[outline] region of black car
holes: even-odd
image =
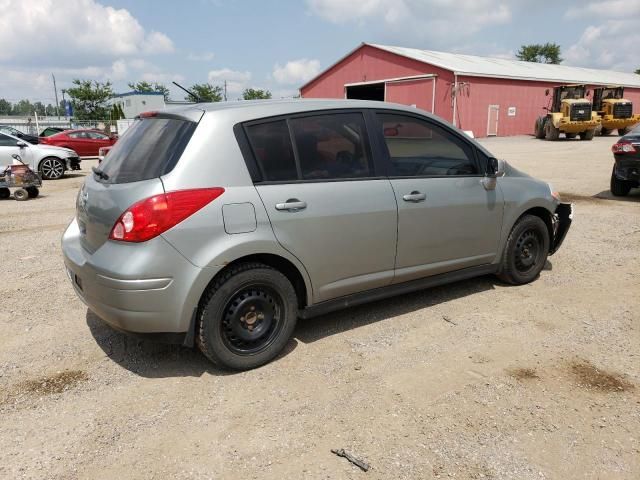
[[[10,126],[4,125],[0,125],[0,132],[17,137],[31,144],[38,144],[39,140],[38,136],[27,134],[14,128]]]
[[[612,146],[612,150],[614,154],[615,162],[611,177],[610,189],[613,195],[618,196],[626,196],[632,188],[636,188],[640,186],[640,125],[633,130],[619,139],[617,143]]]

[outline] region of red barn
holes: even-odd
[[[544,112],[543,107],[547,105],[550,97],[545,97],[545,90],[560,84],[576,83],[589,85],[591,89],[597,85],[620,85],[625,87],[625,97],[633,102],[635,114],[640,112],[640,75],[630,73],[484,57],[364,43],[300,88],[300,93],[303,98],[345,98],[370,99],[411,105],[432,112],[462,129],[471,131],[478,137],[497,135],[504,136],[533,133],[534,120]]]

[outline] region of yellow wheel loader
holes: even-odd
[[[565,85],[553,87],[553,95],[550,105],[544,108],[548,113],[538,118],[535,124],[535,138],[550,140],[557,140],[562,132],[567,138],[575,138],[578,134],[582,140],[591,140],[600,124],[600,118],[597,113],[592,111],[592,104],[586,97],[586,85]],[[550,92],[548,88],[544,95],[549,96]]]
[[[614,130],[618,130],[619,135],[624,135],[630,131],[632,127],[640,122],[640,114],[633,115],[633,106],[631,101],[624,98],[624,87],[620,86],[608,86],[594,88],[593,104],[593,110],[597,112],[601,118],[601,124],[600,135],[607,135]]]

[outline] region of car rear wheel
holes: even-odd
[[[226,271],[211,285],[201,301],[197,337],[197,342],[204,355],[218,365],[235,370],[245,370],[255,368],[271,361],[284,347],[291,336],[296,323],[298,310],[296,293],[291,283],[281,272],[260,263],[248,263],[235,266]]]
[[[43,179],[51,180],[60,179],[64,175],[65,169],[64,163],[59,158],[53,157],[47,157],[41,161],[39,166],[39,170],[42,175]]]
[[[617,178],[615,174],[615,166],[611,175],[610,185],[610,189],[611,193],[615,196],[626,196],[630,191],[632,187],[631,182],[623,180]]]
[[[544,266],[548,255],[550,243],[549,233],[546,225],[542,219],[533,215],[525,215],[516,222],[507,240],[498,277],[505,282],[516,285],[526,284],[532,281],[537,277]]]

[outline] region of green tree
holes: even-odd
[[[638,74],[639,76],[640,74],[640,68],[639,68],[637,69],[636,69],[634,73]]]
[[[169,89],[164,85],[160,83],[152,83],[145,81],[140,81],[136,83],[132,82],[128,83],[129,88],[135,91],[142,92],[153,92],[162,93],[166,102],[169,98]]]
[[[12,110],[12,104],[8,101],[5,99],[0,99],[0,114],[5,115],[10,115]]]
[[[109,81],[103,83],[96,81],[74,79],[73,82],[74,87],[65,90],[71,99],[74,111],[74,117],[81,120],[88,119],[107,119],[109,110],[106,104],[107,100],[113,96],[112,86]]]
[[[560,64],[563,60],[560,55],[561,54],[560,45],[553,43],[547,43],[543,44],[538,44],[522,45],[516,55],[519,60],[533,62],[551,64]]]
[[[242,95],[244,100],[267,99],[271,99],[273,94],[268,90],[248,88],[243,91]]]
[[[45,116],[46,114],[46,109],[45,105],[41,102],[40,101],[36,101],[33,105],[34,112],[35,111],[38,115],[39,116]]]
[[[33,115],[33,110],[34,110],[33,106],[28,99],[23,99],[18,102],[14,104],[12,110],[11,114],[13,115],[26,116]]]
[[[194,93],[199,99],[195,99],[189,95],[185,97],[185,100],[193,100],[203,102],[220,102],[223,98],[223,94],[222,87],[213,85],[209,83],[205,83],[201,84],[195,84],[191,86],[190,91]]]
[[[48,116],[53,116],[57,115],[56,107],[51,104],[48,104],[45,108],[45,115]],[[63,114],[63,110],[60,110],[61,114]]]

